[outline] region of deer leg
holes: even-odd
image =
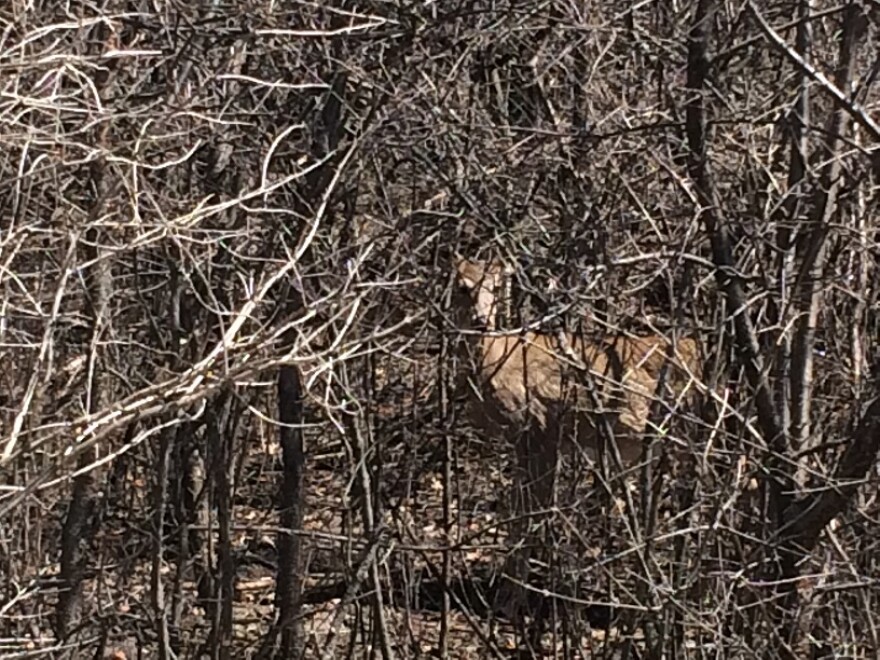
[[[512,550],[505,563],[505,578],[499,591],[499,608],[524,632],[523,625],[526,618],[531,619],[532,625],[527,638],[531,645],[540,644],[541,631],[543,627],[541,611],[545,610],[542,597],[538,591],[525,587],[535,580],[530,564],[532,558],[541,559],[551,550],[550,517],[554,498],[558,452],[558,446],[554,439],[548,441],[545,433],[523,432],[516,442],[517,459],[512,496],[512,510],[514,522],[511,534]]]
[[[528,542],[534,549],[534,555],[542,567],[542,574],[536,575],[531,570],[529,576],[531,584],[537,582],[542,591],[531,591],[527,592],[528,613],[532,622],[529,634],[530,647],[536,654],[541,655],[541,642],[545,628],[546,618],[550,609],[549,602],[552,598],[544,595],[544,589],[550,588],[553,581],[549,572],[554,563],[551,554],[557,550],[554,529],[554,505],[556,501],[556,483],[559,454],[559,439],[556,435],[530,435],[526,458],[528,462],[532,501],[530,516],[532,533]]]
[[[496,593],[495,610],[516,624],[520,618],[525,592],[520,585],[527,581],[529,556],[528,533],[530,523],[528,514],[530,509],[529,499],[527,459],[528,445],[527,433],[522,432],[514,439],[515,457],[513,468],[511,489],[508,499],[508,514],[511,518],[508,537],[508,551],[503,564],[502,572]]]

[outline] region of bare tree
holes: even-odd
[[[419,3],[56,3],[37,0],[1,6],[0,183],[0,626],[13,654],[112,657],[265,656],[502,657],[512,649],[533,657],[875,657],[878,652],[876,399],[878,157],[877,12],[872,2],[544,2],[465,0]],[[455,254],[505,263],[497,311],[496,345],[542,336],[566,365],[566,344],[631,349],[621,385],[590,395],[586,370],[565,371],[578,395],[575,423],[603,418],[632,441],[626,466],[597,450],[611,435],[551,438],[572,451],[543,452],[547,438],[516,444],[522,424],[496,432],[465,412],[477,391],[461,386],[463,321],[450,310]],[[699,347],[701,401],[683,405],[668,357],[682,347]],[[519,621],[496,608],[496,584],[518,554],[530,558],[516,588],[530,599]],[[510,495],[527,475],[541,478],[527,518],[510,506]],[[650,381],[618,396],[648,366]]]

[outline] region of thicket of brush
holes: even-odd
[[[876,657],[878,632],[878,359],[878,9],[875,2],[689,0],[685,2],[343,2],[102,0],[98,3],[13,0],[0,8],[0,649],[2,657],[421,657],[504,657]],[[605,336],[623,333],[699,337],[705,386],[716,394],[667,416],[669,400],[656,404],[644,461],[625,480],[609,464],[593,465],[574,452],[562,458],[553,506],[523,523],[508,516],[517,437],[501,442],[470,427],[450,300],[455,255],[502,259],[514,271],[505,295],[504,325]],[[529,575],[530,616],[513,622],[497,607],[501,570],[523,527],[543,541]]]

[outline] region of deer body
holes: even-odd
[[[515,335],[491,334],[472,334],[467,350],[477,384],[472,401],[475,422],[494,435],[516,430],[539,434],[547,444],[572,439],[594,459],[599,446],[598,424],[603,416],[609,424],[625,465],[638,460],[653,398],[665,363],[671,362],[665,380],[678,395],[692,378],[699,379],[697,344],[690,338],[678,340],[673,358],[670,362],[671,341],[663,337],[617,337],[593,341],[568,333],[550,334],[527,332]],[[459,284],[469,300],[470,325],[490,331],[495,329],[494,314],[497,293],[503,273],[499,264],[462,261],[457,266]]]
[[[470,365],[471,416],[476,424],[492,439],[513,441],[518,459],[513,499],[514,541],[519,546],[509,560],[505,573],[516,577],[498,592],[499,606],[515,619],[526,596],[515,584],[528,581],[531,547],[542,547],[541,539],[533,538],[532,516],[552,505],[558,456],[561,446],[573,444],[595,460],[605,441],[613,442],[623,466],[634,464],[642,455],[642,438],[650,416],[652,401],[666,367],[665,382],[676,395],[683,393],[691,381],[699,378],[698,350],[694,339],[682,339],[673,347],[664,336],[636,337],[615,336],[596,341],[571,333],[525,332],[513,335],[494,332],[498,293],[505,273],[500,264],[461,260],[456,265],[458,295],[455,303],[461,329],[469,330],[466,341],[461,344],[463,360]]]

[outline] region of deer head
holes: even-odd
[[[463,328],[468,329],[492,331],[496,329],[496,319],[498,312],[498,299],[505,278],[510,272],[501,262],[494,260],[487,262],[458,258],[455,263],[457,292],[456,308],[467,314],[461,319]]]

